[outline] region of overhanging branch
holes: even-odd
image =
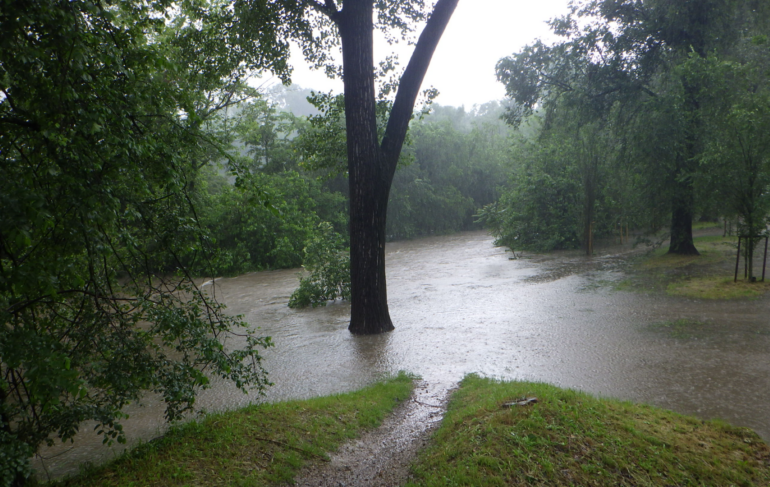
[[[414,107],[421,86],[435,50],[456,7],[459,0],[439,0],[436,5],[420,36],[410,60],[401,79],[393,107],[388,122],[381,148],[390,170],[394,171],[403,144]]]

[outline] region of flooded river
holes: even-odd
[[[244,394],[223,383],[201,394],[199,405],[209,411],[238,407],[253,401],[309,397],[357,389],[385,375],[405,370],[419,375],[428,382],[449,387],[470,372],[503,378],[546,382],[602,395],[644,402],[705,418],[720,417],[733,424],[754,428],[765,440],[770,440],[770,300],[719,302],[615,291],[611,283],[623,279],[629,248],[610,248],[590,258],[573,252],[509,261],[510,253],[492,245],[492,238],[481,231],[388,244],[387,266],[390,312],[397,330],[383,335],[366,337],[352,336],[347,330],[349,306],[343,302],[317,309],[291,310],[285,304],[297,284],[297,270],[262,272],[216,281],[216,292],[231,313],[240,314],[262,334],[272,336],[276,346],[265,352],[265,366],[274,385],[263,399]],[[114,454],[97,439],[83,436],[71,447],[46,450],[44,466],[52,477],[74,471],[80,461],[99,461]],[[132,440],[147,440],[162,434],[162,412],[150,398],[143,407],[132,408],[126,427]],[[37,467],[45,479],[40,461]]]

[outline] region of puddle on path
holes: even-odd
[[[354,390],[402,370],[419,375],[429,384],[453,384],[470,372],[501,378],[541,381],[598,394],[649,403],[706,418],[720,417],[736,425],[752,427],[768,441],[770,434],[770,300],[719,302],[615,291],[606,283],[628,278],[623,272],[627,248],[611,249],[591,258],[574,253],[558,253],[530,259],[509,260],[510,253],[492,246],[492,238],[481,231],[388,244],[387,264],[389,304],[396,331],[378,336],[356,337],[347,332],[349,306],[343,302],[317,309],[291,310],[285,305],[297,283],[296,270],[262,272],[217,281],[213,288],[234,314],[241,314],[263,334],[272,336],[276,346],[265,352],[265,366],[275,384],[264,397],[245,395],[227,384],[218,383],[200,395],[199,406],[211,411],[238,407],[253,401],[302,398]],[[101,461],[114,453],[102,446],[100,440],[82,435],[72,450],[45,463],[54,476],[73,471],[81,461]],[[162,411],[155,400],[147,399],[145,407],[133,407],[125,427],[133,440],[154,438],[163,430]],[[651,330],[649,325],[679,320],[708,324],[711,331],[702,339]],[[48,456],[64,451],[56,448],[43,453]]]
[[[409,467],[416,454],[427,442],[431,433],[437,426],[444,414],[451,384],[431,384],[424,381],[417,381],[412,396],[402,404],[385,420],[381,426],[344,445],[339,451],[332,455],[329,463],[317,464],[302,471],[294,484],[299,487],[331,487],[365,485],[371,487],[388,487],[405,484],[409,477]]]

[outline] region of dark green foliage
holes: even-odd
[[[581,227],[578,238],[586,243],[591,228],[595,236],[610,235],[620,222],[650,232],[658,232],[668,219],[671,254],[698,255],[692,236],[692,221],[700,215],[710,216],[728,207],[720,196],[739,179],[753,177],[753,182],[743,181],[743,187],[760,196],[767,186],[758,170],[747,170],[723,151],[731,145],[744,153],[760,154],[762,117],[756,109],[743,123],[729,116],[729,102],[762,90],[764,75],[752,77],[756,82],[742,83],[745,78],[733,77],[736,82],[716,86],[714,79],[719,63],[766,65],[767,51],[749,56],[747,46],[767,24],[767,5],[749,1],[712,0],[680,4],[666,1],[605,0],[573,3],[570,15],[550,21],[552,29],[561,39],[550,47],[539,41],[497,64],[498,77],[515,103],[507,114],[508,120],[518,126],[538,109],[544,123],[537,143],[545,152],[556,150],[560,154],[534,171],[531,159],[523,158],[510,192],[500,202],[483,213],[484,218],[506,242],[515,238],[526,247],[537,240],[535,247],[548,248],[570,239],[575,224]],[[742,175],[735,179],[714,169],[720,164],[702,164],[706,159],[721,160]],[[577,208],[570,212],[559,200],[572,197]],[[572,188],[558,184],[564,178],[575,181]],[[548,229],[560,229],[565,233],[555,238]],[[751,105],[762,106],[762,94]],[[559,197],[548,194],[552,187]],[[741,68],[747,76],[752,70]]]
[[[581,244],[579,221],[580,206],[579,201],[579,181],[571,176],[569,153],[560,153],[559,147],[547,146],[540,148],[527,143],[521,145],[520,159],[510,183],[510,189],[496,202],[479,211],[479,218],[495,235],[497,245],[504,245],[517,250],[552,250],[577,248]]]
[[[344,248],[344,239],[334,231],[332,225],[327,222],[323,222],[318,225],[316,234],[308,242],[304,250],[305,256],[303,267],[309,272],[309,276],[300,278],[300,287],[292,294],[288,305],[292,308],[298,308],[324,306],[329,302],[337,299],[350,300],[350,266],[349,249]]]
[[[390,239],[400,239],[431,235],[447,234],[466,228],[475,209],[472,199],[464,196],[455,186],[437,186],[428,179],[421,178],[419,167],[415,165],[399,169],[395,175],[389,203],[387,232]]]
[[[193,407],[197,391],[215,375],[231,380],[240,388],[264,388],[268,383],[257,350],[271,341],[251,335],[239,319],[225,315],[221,306],[195,285],[190,272],[203,272],[208,249],[195,206],[200,161],[210,144],[198,127],[223,100],[214,92],[207,98],[204,89],[234,93],[240,86],[214,73],[216,66],[190,68],[183,45],[183,32],[167,30],[162,17],[166,4],[101,3],[82,0],[71,2],[3,2],[0,11],[0,209],[0,456],[0,486],[24,480],[27,459],[41,443],[74,437],[81,422],[93,419],[107,441],[123,441],[120,410],[150,390],[163,396],[169,421],[179,418]],[[243,336],[241,351],[223,347],[224,338],[237,332]],[[162,45],[154,40],[178,34],[180,42]]]
[[[218,275],[233,275],[254,270],[299,267],[303,261],[303,248],[315,233],[319,223],[323,220],[332,222],[335,228],[341,231],[346,228],[346,204],[341,194],[326,192],[318,181],[304,177],[293,170],[276,174],[254,173],[248,177],[247,188],[257,188],[271,199],[269,208],[251,190],[226,186],[221,193],[210,196],[210,207],[203,212],[202,220],[212,236],[212,244],[218,251],[211,271]]]
[[[475,228],[473,216],[479,209],[498,198],[498,187],[507,178],[506,160],[508,156],[508,129],[499,118],[502,108],[495,101],[468,112],[461,108],[434,106],[431,114],[413,123],[410,132],[410,144],[404,151],[408,161],[397,169],[389,202],[388,219],[388,234],[390,238],[410,238],[427,235],[442,234]]]

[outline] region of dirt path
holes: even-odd
[[[379,428],[366,433],[360,438],[343,445],[340,450],[332,455],[330,462],[314,465],[303,470],[297,477],[295,485],[303,487],[348,487],[357,486],[390,487],[404,484],[409,479],[409,467],[418,452],[426,443],[443,416],[452,385],[429,383],[422,381],[417,381],[412,395],[409,400],[398,406]]]

